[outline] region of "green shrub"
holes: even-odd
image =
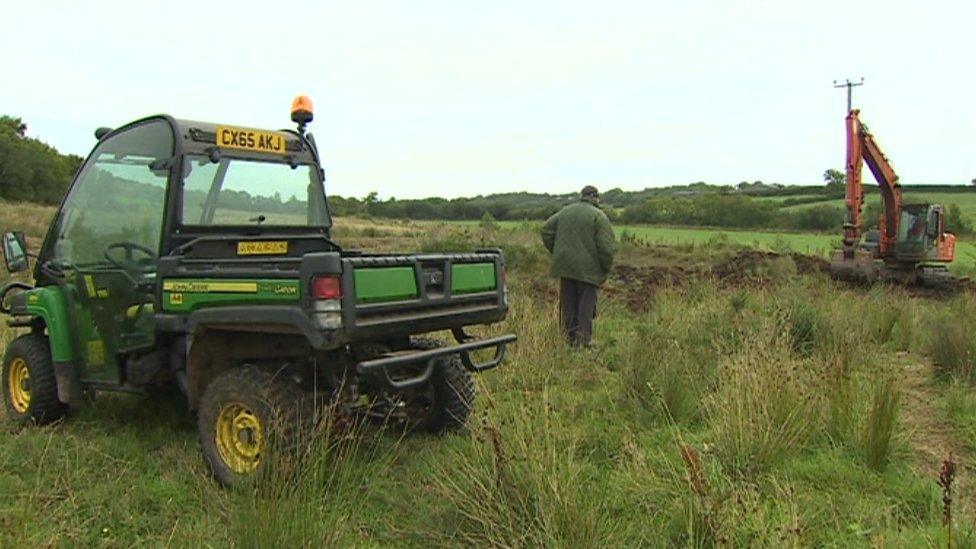
[[[520,273],[527,274],[534,276],[545,276],[543,272],[548,267],[548,258],[543,247],[539,245],[534,246],[517,243],[505,243],[500,246],[503,251],[506,265],[509,270],[513,270],[517,269]]]
[[[493,231],[500,229],[500,225],[495,218],[489,211],[485,211],[479,222],[479,227],[484,230]]]

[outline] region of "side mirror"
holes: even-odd
[[[22,232],[5,232],[2,237],[3,241],[4,258],[8,272],[18,272],[26,269],[28,265],[26,241]]]

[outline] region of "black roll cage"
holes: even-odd
[[[228,233],[246,235],[259,235],[265,233],[306,235],[315,234],[331,238],[332,217],[324,187],[325,179],[319,154],[313,136],[290,129],[279,130],[298,138],[311,155],[312,164],[319,172],[318,184],[325,198],[325,225],[321,227],[281,226],[268,225],[256,226],[194,226],[188,231],[183,224],[181,208],[173,207],[182,203],[182,175],[188,152],[183,142],[195,133],[189,127],[193,122],[182,123],[170,115],[160,114],[139,119],[114,129],[102,135],[76,171],[69,186],[47,231],[35,265],[34,277],[39,285],[58,283],[42,267],[51,257],[56,236],[60,229],[65,204],[72,195],[80,176],[93,161],[93,154],[104,141],[142,125],[162,121],[169,125],[173,138],[173,145],[163,207],[164,215],[159,246],[159,256],[167,255],[176,247],[194,238],[196,234]],[[250,157],[229,151],[221,154],[246,159]]]

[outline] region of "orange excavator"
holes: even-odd
[[[946,209],[941,204],[904,204],[897,175],[872,135],[859,119],[859,109],[850,109],[846,118],[847,158],[846,165],[846,207],[843,246],[831,260],[831,273],[838,278],[872,282],[882,280],[908,284],[937,285],[945,284],[949,280],[948,263],[954,260],[955,236],[945,230]],[[882,199],[882,210],[877,230],[868,231],[862,243],[862,211],[864,199],[861,172],[865,162],[879,185]]]

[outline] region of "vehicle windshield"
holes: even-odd
[[[182,220],[184,225],[199,226],[240,226],[251,225],[328,227],[330,223],[317,167],[309,164],[291,165],[287,163],[259,161],[225,157],[215,162],[204,156],[188,156],[184,165]]]

